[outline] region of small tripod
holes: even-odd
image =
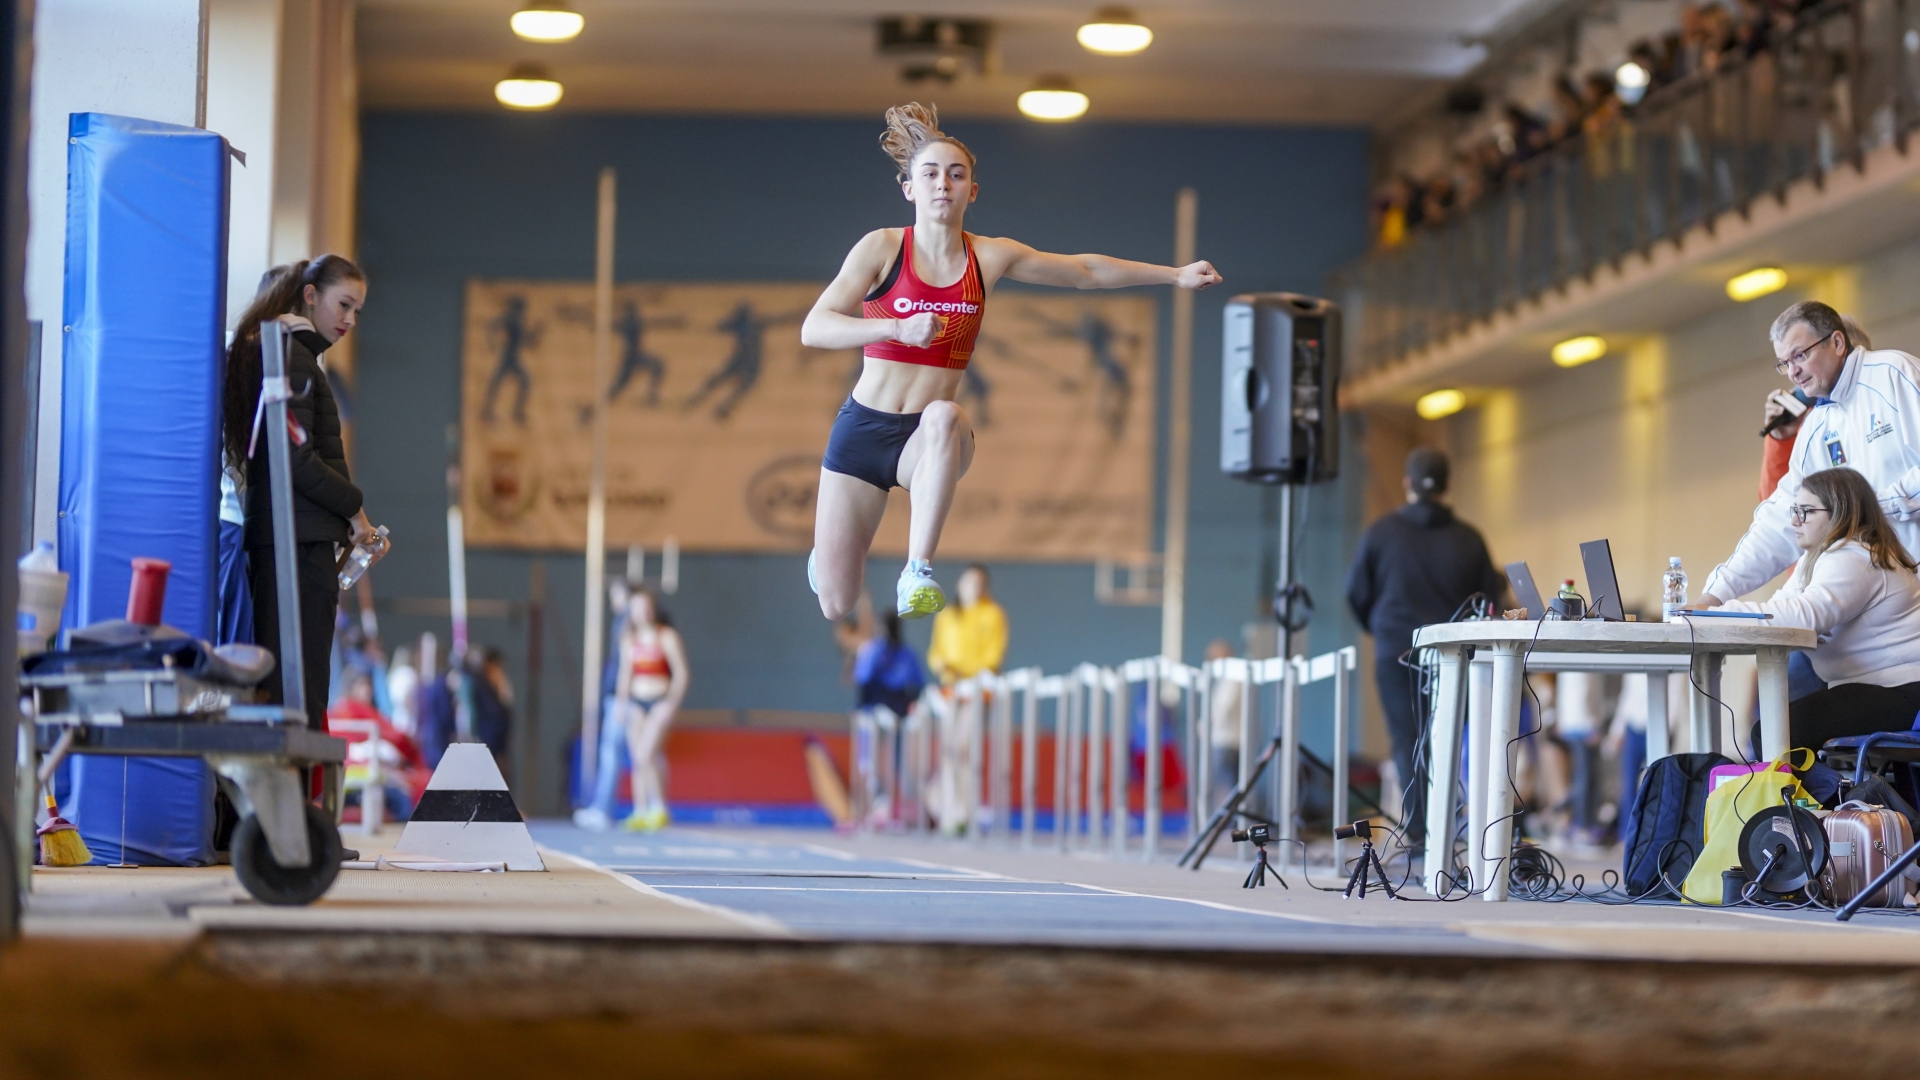
[[[1255,824],[1244,830],[1233,831],[1230,838],[1237,842],[1252,842],[1256,849],[1256,862],[1243,884],[1244,889],[1264,886],[1269,875],[1285,889],[1291,889],[1281,874],[1272,868],[1268,856],[1266,844],[1272,840],[1271,827],[1265,824]]]
[[[1362,851],[1349,879],[1344,894],[1344,898],[1353,898],[1357,889],[1360,898],[1364,900],[1372,876],[1377,873],[1380,885],[1391,898],[1397,898],[1396,890],[1380,861],[1372,842],[1373,827],[1369,821],[1363,819],[1335,829],[1334,836],[1339,839],[1360,838],[1363,842]]]

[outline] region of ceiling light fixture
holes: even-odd
[[[1736,302],[1746,302],[1779,291],[1787,284],[1787,274],[1783,269],[1775,267],[1762,267],[1740,274],[1728,280],[1726,284],[1727,295]]]
[[[1088,96],[1074,89],[1068,79],[1056,76],[1038,79],[1033,87],[1019,96],[1017,103],[1020,112],[1031,119],[1054,122],[1073,121],[1086,113],[1090,103]]]
[[[1149,47],[1153,39],[1153,32],[1139,21],[1133,11],[1124,7],[1111,6],[1098,9],[1089,22],[1078,28],[1077,39],[1086,50],[1105,55],[1133,55]]]
[[[1607,341],[1598,335],[1583,335],[1559,342],[1551,349],[1551,358],[1555,364],[1564,368],[1572,368],[1600,358],[1607,353]]]
[[[1441,419],[1459,412],[1465,407],[1466,398],[1463,392],[1457,389],[1448,388],[1434,391],[1419,398],[1415,406],[1417,414],[1423,419],[1431,421]]]
[[[510,26],[514,33],[523,40],[545,43],[558,43],[572,40],[582,32],[584,25],[583,16],[569,9],[564,0],[526,0],[524,7],[510,17]]]
[[[542,110],[550,108],[562,98],[563,88],[544,67],[534,64],[522,64],[513,68],[504,79],[495,84],[495,98],[506,107],[521,110]]]

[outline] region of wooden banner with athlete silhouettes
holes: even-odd
[[[813,502],[827,433],[860,368],[857,352],[805,349],[797,330],[822,285],[811,283],[627,284],[615,289],[613,375],[597,392],[610,404],[606,543],[656,545],[671,535],[687,550],[804,552],[811,546]],[[1156,329],[1153,295],[1060,295],[1001,289],[992,299],[959,401],[978,433],[975,459],[960,489],[940,547],[942,558],[1085,560],[1146,550],[1151,537]],[[584,544],[591,445],[593,286],[590,282],[472,281],[468,284],[463,347],[463,510],[469,546],[577,550]],[[903,554],[908,517],[905,492],[897,489],[874,551]]]

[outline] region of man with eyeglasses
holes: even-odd
[[[1909,554],[1920,550],[1920,359],[1899,350],[1869,350],[1854,343],[1840,314],[1823,302],[1805,301],[1790,306],[1773,322],[1770,333],[1778,370],[1815,403],[1803,416],[1785,476],[1756,510],[1752,524],[1730,557],[1707,577],[1698,603],[1709,608],[1758,589],[1794,563],[1801,553],[1792,540],[1793,498],[1805,474],[1845,466],[1861,473],[1878,495],[1881,506]]]

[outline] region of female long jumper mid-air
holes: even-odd
[[[864,370],[833,424],[823,461],[816,511],[815,545],[808,562],[809,581],[827,618],[836,619],[852,610],[863,587],[865,562],[894,485],[908,489],[911,499],[908,560],[896,584],[897,612],[905,618],[925,617],[944,608],[946,597],[932,575],[931,562],[959,480],[975,452],[972,428],[955,400],[981,323],[986,297],[1002,276],[1028,283],[1087,289],[1169,284],[1200,290],[1223,280],[1205,260],[1178,269],[1094,255],[1047,254],[1010,239],[968,235],[961,225],[966,208],[977,196],[974,155],[961,143],[938,131],[936,110],[916,103],[888,110],[881,146],[897,165],[902,193],[916,207],[913,227],[871,231],[857,243],[802,325],[801,342],[816,349],[864,349]]]

